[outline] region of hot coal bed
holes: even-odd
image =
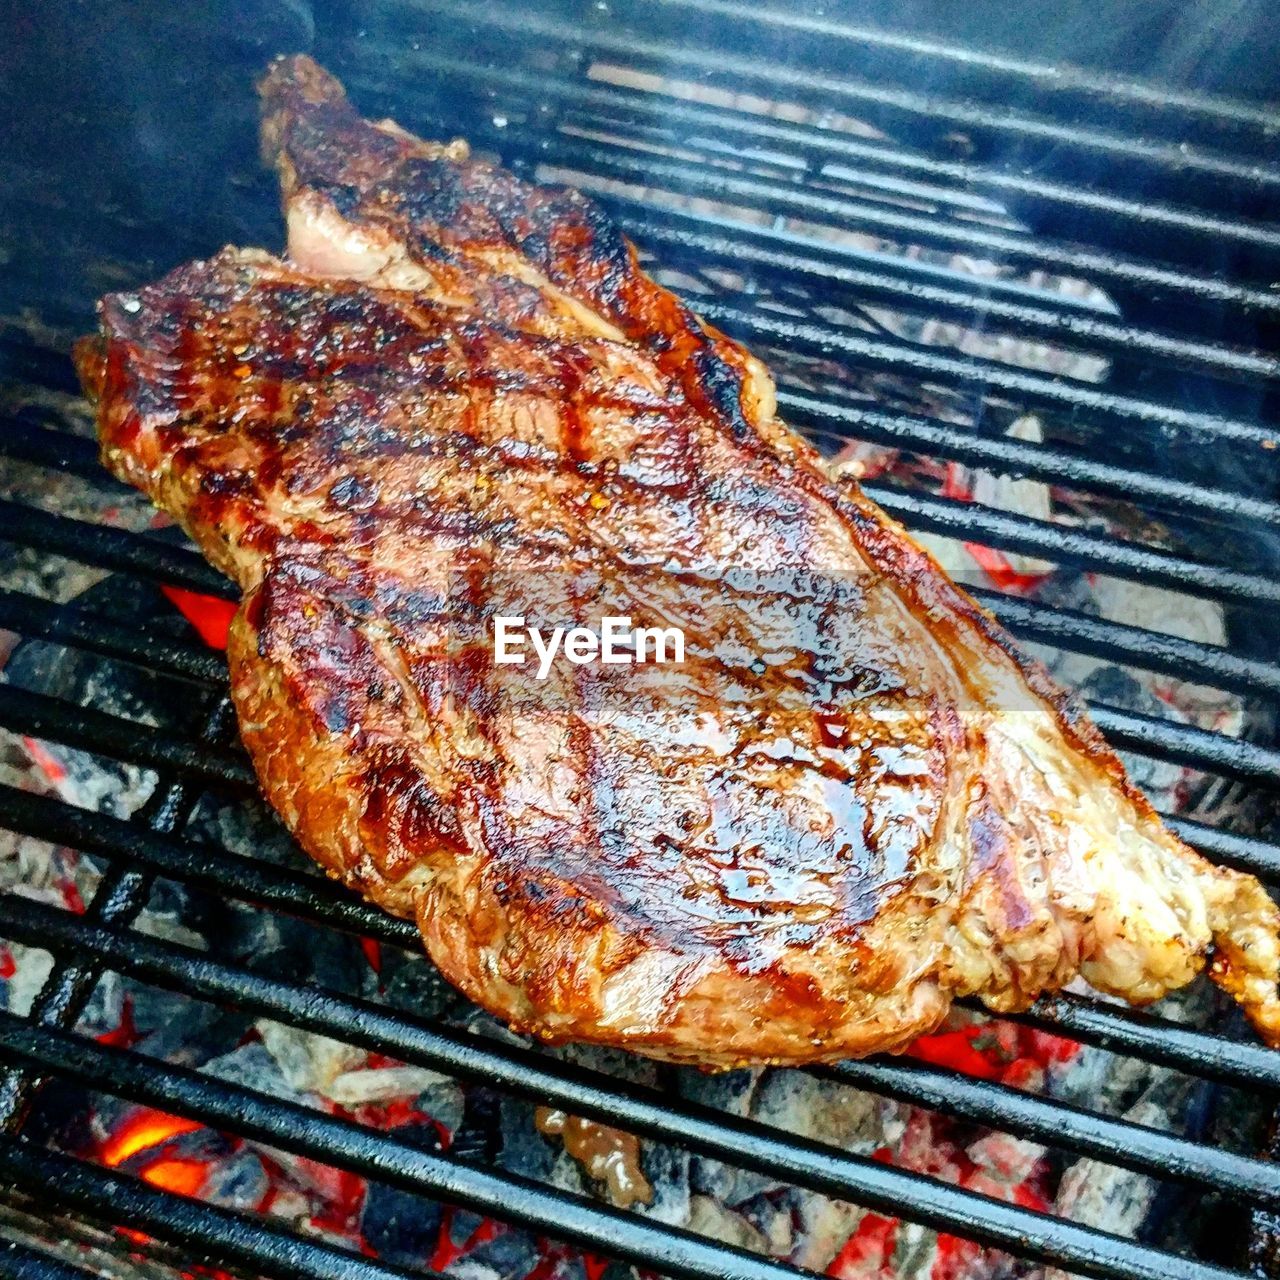
[[[1267,1156],[1280,1066],[1204,983],[1143,1016],[1081,991],[1009,1020],[964,1010],[901,1058],[812,1070],[700,1074],[600,1050],[531,1046],[459,997],[420,954],[415,933],[319,877],[258,799],[225,696],[226,587],[147,506],[101,471],[66,356],[96,297],[226,243],[279,243],[274,191],[253,162],[253,78],[274,52],[309,47],[346,80],[358,104],[433,137],[463,135],[526,175],[596,193],[637,240],[656,274],[772,363],[784,416],[811,435],[1083,695],[1153,801],[1208,855],[1276,880],[1277,541],[1275,406],[1276,116],[1266,108],[1107,74],[1065,72],[825,15],[771,12],[704,0],[626,6],[375,6],[353,16],[265,5],[239,26],[156,13],[142,42],[111,14],[52,13],[6,86],[25,107],[4,167],[0,414],[0,622],[5,638],[0,705],[0,1127],[0,1276],[454,1276],[469,1280],[617,1280],[629,1276],[972,1278],[1027,1274],[1219,1278],[1275,1270],[1280,1180]]]

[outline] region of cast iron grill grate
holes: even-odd
[[[1280,169],[1268,160],[1280,118],[1259,107],[1023,63],[828,21],[709,0],[642,0],[620,22],[599,5],[570,13],[496,6],[385,5],[364,30],[321,38],[317,48],[368,114],[387,113],[427,135],[464,134],[525,174],[559,176],[601,196],[645,251],[681,277],[700,311],[776,364],[783,416],[834,448],[851,441],[1040,481],[1141,513],[1141,520],[1068,524],[887,479],[865,488],[909,527],[1223,605],[1229,643],[1216,645],[1018,594],[977,592],[1017,634],[1033,642],[1237,694],[1266,710],[1280,696],[1280,660],[1269,621],[1280,598],[1275,402],[1280,226],[1272,221]],[[528,1050],[480,1040],[375,1004],[231,965],[131,928],[160,877],[403,948],[417,947],[417,931],[307,874],[194,841],[186,819],[206,788],[247,795],[255,784],[235,740],[219,655],[22,591],[0,590],[0,628],[184,680],[208,712],[197,739],[10,684],[0,685],[0,727],[154,769],[162,781],[142,812],[127,820],[0,787],[0,824],[101,858],[110,867],[83,914],[0,897],[0,937],[53,951],[58,961],[28,1018],[0,1013],[0,1175],[51,1208],[145,1231],[191,1260],[258,1275],[389,1277],[399,1268],[124,1176],[23,1137],[31,1101],[48,1077],[62,1077],[677,1277],[785,1277],[794,1269],[658,1222],[412,1146],[394,1136],[73,1034],[100,975],[111,970],[196,999],[234,1006],[495,1088],[1083,1275],[1207,1280],[1239,1272],[1016,1206]],[[847,1063],[821,1075],[1227,1199],[1252,1210],[1259,1249],[1280,1206],[1280,1180],[1269,1161],[912,1060]],[[1268,1097],[1280,1089],[1280,1059],[1228,1021],[1212,1032],[1066,995],[1040,1003],[1022,1022]],[[188,548],[13,497],[0,502],[0,539],[87,566],[229,598],[228,584]],[[1264,819],[1280,786],[1280,761],[1268,710],[1232,735],[1095,700],[1092,714],[1117,747],[1243,785]],[[14,174],[15,273],[4,289],[4,312],[33,307],[47,325],[85,324],[94,287],[47,277],[22,257],[23,234],[54,238],[86,215],[51,200],[34,172]],[[89,251],[140,277],[219,243],[131,218],[128,208],[97,214]],[[93,446],[52,414],[14,413],[3,424],[0,454],[37,469],[101,482]],[[979,328],[1103,362],[1097,379],[1029,366],[999,346],[977,355],[878,322],[875,312]],[[1176,815],[1171,825],[1211,858],[1280,881],[1280,843]],[[12,381],[66,390],[65,351],[15,321],[0,333]],[[0,1253],[0,1275],[65,1277],[78,1271],[18,1245]],[[1106,297],[1032,287],[1033,272],[1083,279]],[[1048,424],[1039,439],[1006,432],[1026,412]],[[986,274],[960,269],[957,257],[998,263]],[[239,67],[229,82],[250,111]]]

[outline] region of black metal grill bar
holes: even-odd
[[[1027,405],[1053,412],[1078,414],[1093,421],[1113,422],[1125,428],[1136,424],[1175,431],[1200,432],[1215,441],[1228,441],[1242,449],[1256,449],[1263,455],[1275,446],[1276,431],[1262,424],[1211,413],[1186,410],[1101,389],[1090,383],[1024,371],[978,358],[948,354],[940,349],[868,336],[848,328],[827,329],[743,307],[752,301],[743,294],[735,305],[708,299],[699,303],[699,312],[735,334],[799,353],[848,360],[865,369],[912,377],[959,391],[976,401],[996,392]]]
[[[258,997],[250,1005],[254,1011],[384,1052],[394,1051],[408,1061],[508,1087],[529,1097],[626,1125],[637,1119],[617,1097],[617,1081],[594,1072],[582,1081],[522,1050],[486,1046],[426,1023],[415,1024],[373,1005],[326,994],[326,1009],[317,1010],[310,989],[263,981],[235,970],[213,965],[214,981],[190,981],[190,956],[122,935],[108,946],[97,936],[63,939],[70,951],[85,946],[129,974],[209,999],[242,999],[246,980]],[[910,1102],[1146,1172],[1204,1183],[1231,1194],[1254,1196],[1270,1203],[1280,1197],[1280,1183],[1272,1166],[1136,1126],[923,1065],[875,1063],[842,1065],[833,1070],[837,1078]],[[394,921],[321,881],[259,865],[228,852],[157,837],[134,826],[7,788],[0,790],[0,812],[7,827],[107,856],[125,856],[150,870],[237,897],[285,909],[330,926],[351,929],[413,949],[418,931],[406,921]],[[681,1141],[691,1135],[690,1116],[660,1108],[666,1128],[650,1136]],[[50,926],[62,927],[70,918],[43,907],[49,919],[29,921],[27,939],[47,946]],[[312,1011],[311,1021],[295,1022],[300,1005]],[[704,1149],[704,1154],[725,1158],[723,1134],[720,1147]],[[653,1115],[643,1112],[637,1122],[652,1127]],[[699,1118],[715,1122],[714,1112]]]
[[[876,50],[877,66],[885,53],[901,54],[909,67],[923,68],[942,60],[968,73],[976,73],[1000,100],[1011,91],[1023,95],[1029,90],[1046,99],[1066,97],[1105,112],[1105,118],[1114,119],[1113,109],[1141,109],[1157,125],[1206,123],[1233,133],[1243,131],[1257,135],[1250,143],[1269,140],[1277,134],[1276,113],[1241,101],[1108,74],[1102,75],[1069,65],[1037,62],[991,51],[951,45],[943,41],[821,17],[802,11],[744,5],[724,0],[658,0],[671,7],[779,28],[789,34],[805,33],[825,43],[834,40],[844,45],[863,46]],[[1008,79],[1025,82],[1009,87]]]
[[[53,425],[56,420],[51,415],[41,422],[33,422],[27,417],[3,414],[0,418],[0,455],[42,467],[82,477],[100,485],[117,488],[126,493],[137,492],[117,479],[102,464],[96,442]]]
[[[256,1217],[168,1193],[137,1179],[13,1139],[0,1138],[0,1177],[45,1200],[113,1228],[124,1222],[166,1241],[195,1251],[195,1256],[216,1269],[243,1264],[254,1275],[262,1274],[278,1280],[335,1280],[406,1280],[439,1274],[421,1270],[410,1272],[274,1226]]]
[[[1039,555],[1051,560],[1146,584],[1163,586],[1187,594],[1228,600],[1253,607],[1280,602],[1280,579],[1199,562],[1152,547],[1118,541],[1070,527],[977,504],[878,483],[864,483],[861,490],[882,508],[909,526],[968,541]]]
[[[67,963],[56,963],[33,1002],[28,1019],[37,1027],[69,1025],[83,1009],[102,971],[96,958],[78,957]],[[127,864],[111,867],[101,879],[86,909],[85,922],[129,924],[144,905],[152,883],[148,875]],[[181,827],[198,795],[185,779],[169,780],[162,774],[156,790],[140,810],[140,821],[155,833],[171,833]],[[39,1079],[16,1072],[5,1072],[0,1078],[0,1132],[16,1135],[25,1118],[27,1105],[41,1083]],[[231,722],[230,701],[223,697],[205,717],[201,738],[210,745],[227,732]]]
[[[786,122],[744,110],[696,102],[659,92],[625,88],[602,81],[575,80],[510,68],[481,66],[432,52],[412,55],[412,64],[433,79],[441,76],[517,117],[534,104],[553,104],[562,114],[561,123],[669,147],[736,145],[743,157],[773,151],[802,158],[818,180],[894,188],[886,179],[896,178],[904,193],[945,206],[956,201],[958,190],[1011,199],[1017,208],[1072,217],[1074,232],[1087,231],[1093,243],[1129,243],[1135,230],[1161,236],[1162,253],[1179,248],[1193,265],[1194,254],[1232,241],[1273,252],[1280,247],[1280,237],[1272,229],[1200,211],[1055,181],[1045,177],[943,159],[828,128]],[[385,99],[387,91],[362,58],[352,83]],[[1180,286],[1198,294],[1206,278],[1191,271]],[[1054,253],[1089,253],[1097,250],[1057,242]],[[963,238],[967,231],[963,222],[947,221],[947,233]],[[486,144],[498,143],[504,135],[478,125]],[[820,172],[823,164],[840,164],[840,178]]]
[[[54,604],[38,597],[0,589],[0,626],[28,637],[57,642],[152,670],[206,684],[225,685],[227,678],[227,662],[220,654],[207,648],[181,642],[136,624],[126,624],[67,605]]]
[[[351,929],[393,944],[416,950],[420,939],[412,923],[392,917],[315,876],[294,875],[222,848],[165,838],[128,822],[0,785],[0,825],[33,837],[57,841],[88,852],[128,861],[199,887],[227,893],[340,928]],[[1178,835],[1207,856],[1269,879],[1280,879],[1280,846],[1227,832],[1172,815],[1162,815]]]
[[[1060,487],[1117,497],[1174,513],[1192,512],[1220,518],[1227,512],[1245,519],[1268,523],[1280,522],[1280,503],[1266,499],[1100,462],[1045,444],[1032,443],[1005,436],[993,437],[937,419],[890,411],[830,391],[819,397],[809,392],[789,390],[784,376],[778,395],[778,403],[786,420],[822,444],[844,444],[853,439],[878,443],[1009,474],[1039,479]]]
[[[1231,651],[1097,618],[1079,612],[1042,606],[994,591],[970,587],[970,594],[1024,640],[1056,646],[1187,680],[1197,680],[1214,687],[1263,696],[1280,696],[1280,665],[1242,657]],[[226,659],[208,648],[188,645],[64,605],[56,605],[37,597],[0,590],[0,626],[27,636],[64,642],[120,661],[214,685],[226,684]]]
[[[186,547],[169,545],[155,538],[48,513],[22,503],[0,500],[0,540],[39,549],[100,567],[135,574],[152,580],[232,600],[240,598],[237,588],[195,552]]]
[[[991,1081],[978,1081],[960,1074],[903,1058],[855,1060],[813,1070],[824,1078],[982,1125],[1161,1178],[1174,1178],[1210,1186],[1230,1196],[1256,1196],[1270,1202],[1280,1196],[1280,1180],[1275,1165],[1265,1160],[1244,1157],[1145,1126],[1110,1119],[1060,1100],[1050,1100]]]
[[[880,301],[916,312],[923,310],[963,321],[978,317],[1053,341],[1066,342],[1119,359],[1147,358],[1204,370],[1220,377],[1280,378],[1280,361],[1268,353],[1178,335],[1123,322],[1103,310],[1069,297],[998,279],[980,279],[951,268],[843,245],[825,244],[790,233],[679,211],[610,194],[600,197],[620,215],[624,229],[642,241],[698,254],[703,260],[746,262],[798,279],[818,281],[827,291],[838,285],[860,301]],[[523,139],[507,130],[494,140],[529,162],[554,158],[544,139]],[[566,165],[574,160],[573,143],[560,143]],[[783,192],[794,196],[794,183],[786,183]],[[628,173],[632,174],[637,160],[632,156]]]
[[[1035,238],[1026,234],[894,208],[851,195],[713,168],[670,156],[657,157],[587,140],[552,136],[534,139],[522,147],[518,132],[500,137],[502,152],[517,168],[539,161],[582,172],[581,185],[598,185],[598,174],[641,187],[667,186],[674,193],[699,196],[839,229],[870,232],[888,240],[978,257],[1031,270],[1051,270],[1145,297],[1175,292],[1181,305],[1232,305],[1261,316],[1280,312],[1280,302],[1262,288],[1226,282],[1170,266],[1122,256],[1088,246]],[[1188,318],[1174,313],[1163,314],[1161,322],[1180,329]],[[372,83],[356,84],[370,100],[378,96]],[[480,127],[486,141],[492,136]]]
[[[240,751],[182,738],[147,725],[11,685],[0,685],[0,725],[14,732],[52,740],[116,760],[149,766],[159,770],[171,769],[215,785],[242,792],[257,792],[257,781],[245,756]]]
[[[740,93],[756,88],[765,99],[786,98],[827,110],[842,108],[892,134],[896,125],[909,132],[922,127],[931,131],[961,128],[973,141],[1044,147],[1068,153],[1077,164],[1087,157],[1107,163],[1107,183],[1117,189],[1141,192],[1153,176],[1168,186],[1179,187],[1182,199],[1202,199],[1212,207],[1237,205],[1280,189],[1280,168],[1183,145],[1026,115],[1006,107],[991,108],[813,69],[795,69],[776,60],[756,61],[718,43],[714,46],[648,39],[636,33],[592,29],[587,22],[568,23],[524,9],[442,6],[435,0],[414,4],[413,13],[442,12],[450,23],[469,27],[499,26],[507,48],[514,41],[549,43],[560,50],[580,48],[596,56],[611,54],[630,64],[670,76],[687,67],[699,81]]]
[[[391,916],[321,875],[287,869],[210,844],[156,832],[140,825],[0,784],[0,826],[34,838],[64,844],[88,854],[98,855],[126,865],[134,865],[192,887],[279,910],[321,924],[413,951],[421,951],[421,936],[413,922]]]
[[[1129,1008],[1110,1007],[1065,991],[1041,997],[1028,1013],[1001,1013],[1002,1018],[1075,1039],[1125,1056],[1134,1056],[1196,1076],[1273,1091],[1280,1090],[1280,1065],[1276,1051],[1257,1043],[1214,1036]],[[988,1013],[978,1002],[966,999],[958,1003],[976,1012]]]
[[[68,432],[33,423],[11,415],[5,415],[0,418],[0,434],[3,440],[3,455],[22,461],[108,483],[113,479],[97,459],[97,452],[90,442]],[[94,470],[88,470],[88,463],[94,464]]]
[[[1161,817],[1167,826],[1184,841],[1212,861],[1252,873],[1266,880],[1274,880],[1280,877],[1280,846],[1251,836],[1245,836],[1174,815],[1162,813]]]
[[[0,1276],[5,1280],[90,1280],[94,1273],[70,1265],[63,1261],[10,1240],[0,1243]]]
[[[421,1150],[391,1136],[220,1080],[123,1051],[102,1053],[93,1042],[62,1032],[35,1033],[20,1019],[0,1013],[0,1051],[21,1062],[202,1123],[431,1198],[472,1208],[505,1222],[517,1223],[566,1241],[687,1280],[699,1280],[708,1275],[737,1280],[795,1280],[797,1269],[605,1206],[511,1175],[499,1175]],[[1206,1280],[1238,1280],[1238,1274],[1214,1268],[1204,1271]]]
[[[38,836],[37,822],[48,820],[48,838],[63,838],[74,847],[136,862],[161,874],[236,898],[264,903],[331,928],[349,929],[355,918],[335,890],[321,888],[314,876],[265,867],[255,873],[233,852],[198,843],[193,853],[182,844],[148,839],[129,824],[19,792],[16,799],[0,790],[0,824]],[[1187,1073],[1254,1088],[1280,1091],[1280,1064],[1272,1050],[1233,1041],[1112,1006],[1090,1005],[1097,1018],[1072,1030],[1073,1038],[1106,1048],[1123,1039],[1133,1056],[1165,1063]],[[413,924],[387,916],[366,904],[360,927],[382,941],[414,951],[421,943]],[[1062,1032],[1058,1000],[1042,999],[1034,1012],[1042,1028]],[[1159,1040],[1163,1057],[1146,1052],[1143,1046]],[[1177,1026],[1178,1042],[1167,1044],[1164,1029]],[[971,1007],[988,1015],[990,1011],[975,1003]],[[48,806],[70,812],[50,813]]]
[[[853,304],[880,303],[906,311],[1012,331],[1119,359],[1160,361],[1183,367],[1203,367],[1214,375],[1259,379],[1280,378],[1280,359],[1265,353],[1167,334],[1086,311],[1052,306],[1046,293],[1035,300],[1007,301],[976,276],[965,284],[933,282],[914,260],[827,247],[794,233],[733,222],[728,235],[723,220],[612,195],[602,196],[625,231],[645,247],[662,246],[662,265],[678,266],[684,256],[705,264],[733,267],[748,264],[774,275],[820,288],[827,303],[844,297]]]
[[[35,1033],[22,1019],[0,1013],[0,1049],[23,1062],[155,1106],[401,1187],[478,1209],[500,1219],[535,1226],[565,1240],[677,1275],[795,1276],[795,1269],[715,1245],[684,1230],[655,1226],[628,1213],[589,1204],[511,1175],[502,1178],[425,1152],[386,1135],[184,1069],[166,1066],[62,1032]],[[646,1110],[657,1135],[659,1125],[680,1146],[702,1137],[736,1165],[786,1176],[814,1190],[1010,1250],[1020,1256],[1069,1267],[1080,1274],[1166,1280],[1172,1265],[1187,1279],[1222,1280],[1239,1274],[1141,1246],[1119,1237],[977,1195],[934,1179],[796,1138],[783,1143],[768,1127],[690,1105],[675,1125],[666,1093],[618,1087],[599,1102],[636,1111],[623,1122],[631,1129]],[[328,998],[299,987],[300,1014]],[[1,903],[5,931],[15,926],[7,903]],[[705,1136],[697,1123],[701,1111],[708,1111]],[[45,929],[55,927],[43,908],[39,913]],[[151,940],[138,938],[139,950],[151,951]],[[135,942],[120,934],[121,948]],[[528,1213],[520,1201],[534,1201]]]
[[[1280,750],[1188,725],[1123,710],[1090,700],[1086,704],[1094,724],[1118,748],[1186,765],[1191,768],[1275,787],[1280,786]]]
[[[29,332],[13,328],[13,321],[0,316],[0,376],[22,382],[33,383],[52,389],[78,393],[80,389],[74,369],[64,352],[33,344]]]
[[[1200,643],[1059,607],[1049,607],[987,589],[967,586],[970,596],[997,615],[1003,624],[1025,641],[1047,645],[1219,688],[1265,696],[1276,694],[1280,665],[1241,656],[1226,648]]]
[[[1225,648],[1204,644],[1058,607],[1048,607],[988,589],[969,586],[969,594],[994,613],[1016,635],[1026,641],[1059,647],[1074,652],[1227,690],[1264,697],[1280,696],[1280,665],[1241,656]],[[66,605],[56,605],[38,597],[0,590],[0,626],[31,637],[58,641],[156,671],[213,684],[226,683],[226,662],[220,654]]]

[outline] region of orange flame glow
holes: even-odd
[[[129,1117],[103,1146],[101,1153],[104,1164],[114,1167],[145,1151],[181,1134],[202,1128],[197,1122],[144,1108]]]
[[[162,1158],[148,1165],[141,1173],[143,1180],[162,1189],[186,1196],[197,1196],[204,1186],[207,1171],[205,1165],[197,1160],[174,1158]]]

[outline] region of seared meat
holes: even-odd
[[[102,304],[102,338],[81,348],[81,374],[99,404],[104,461],[170,512],[245,592],[229,648],[241,729],[268,796],[305,848],[333,875],[420,925],[430,956],[471,997],[522,1030],[714,1065],[830,1059],[898,1048],[937,1025],[958,994],[1009,1011],[1081,974],[1100,989],[1144,1003],[1190,981],[1206,962],[1270,1041],[1279,1037],[1277,910],[1254,878],[1209,865],[1166,831],[1087,720],[908,536],[777,420],[767,370],[650,280],[604,215],[580,195],[534,188],[466,153],[359,119],[334,80],[304,57],[280,61],[264,81],[264,146],[283,178],[290,261],[233,249]],[[605,613],[685,626],[684,662],[609,670],[558,665],[545,682],[494,664],[489,629],[495,614],[556,623]]]

